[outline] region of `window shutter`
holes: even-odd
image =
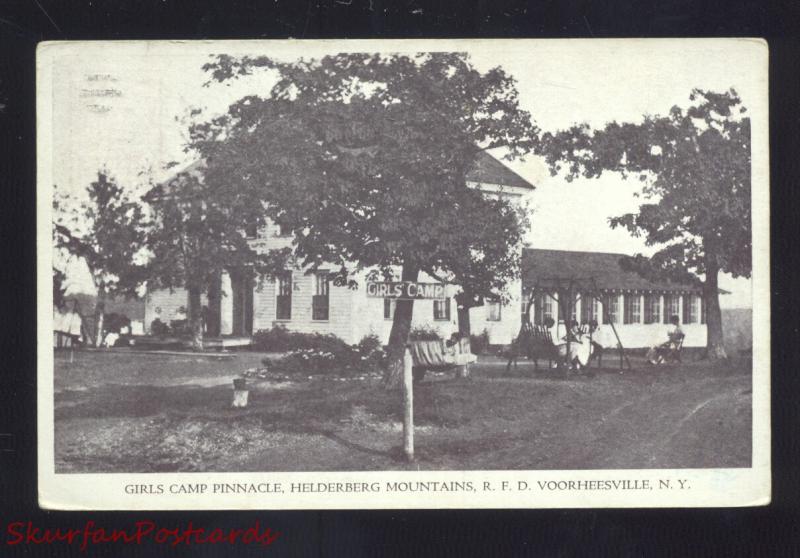
[[[312,319],[316,320],[325,321],[329,319],[329,278],[327,273],[323,272],[315,275],[315,292],[312,298]]]
[[[692,323],[690,322],[691,316],[691,295],[683,295],[682,318],[682,323],[685,324]]]
[[[623,295],[623,324],[630,324],[632,320],[631,319],[632,308],[631,307],[631,297],[628,295]]]
[[[317,320],[324,321],[329,319],[329,299],[327,295],[314,295],[312,298],[312,319]]]
[[[663,324],[670,324],[670,318],[672,314],[672,305],[673,295],[664,295],[664,301]]]
[[[281,320],[291,320],[291,316],[292,280],[292,276],[290,271],[277,279],[277,288],[278,290],[276,298],[276,319]]]
[[[706,302],[705,298],[701,296],[700,298],[701,314],[701,324],[706,324],[707,317],[706,315],[707,313]]]

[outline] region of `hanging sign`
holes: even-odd
[[[371,298],[383,298],[412,300],[417,299],[446,299],[445,285],[440,283],[400,282],[367,282],[366,287],[367,296]]]

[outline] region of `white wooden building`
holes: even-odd
[[[564,316],[557,316],[559,307],[554,296],[542,293],[549,277],[592,279],[607,307],[598,299],[588,305],[589,296],[577,296],[572,316],[583,324],[596,320],[600,326],[593,339],[608,347],[615,347],[617,342],[609,322],[613,322],[625,348],[647,347],[665,341],[670,317],[677,314],[686,335],[684,343],[687,347],[704,346],[706,342],[705,311],[698,285],[648,281],[634,272],[623,270],[619,262],[624,254],[525,249],[522,255],[522,278],[507,287],[508,303],[489,302],[470,311],[471,330],[475,334],[488,333],[490,345],[509,344],[519,332],[523,313],[534,294],[530,310],[530,320],[539,325],[549,316],[555,321],[554,339],[565,335]],[[301,269],[291,269],[276,279],[259,283],[249,276],[232,271],[221,276],[218,288],[202,299],[209,311],[208,335],[247,337],[257,331],[282,326],[294,331],[332,334],[354,344],[366,335],[375,334],[387,343],[393,318],[394,302],[388,299],[368,298],[365,291],[366,271],[356,278],[360,288],[334,287],[324,268],[310,274]],[[534,186],[487,153],[482,152],[469,176],[469,184],[491,196],[503,196],[518,202],[534,191]],[[414,306],[412,326],[436,329],[443,338],[457,330],[456,286],[450,285],[446,300],[416,300]],[[155,318],[165,323],[186,318],[187,294],[184,289],[148,291],[145,301],[145,329],[148,334]],[[259,230],[250,231],[252,247],[264,251],[291,245],[291,236],[273,223]],[[196,163],[189,168],[198,173],[201,166]],[[421,273],[420,281],[435,281]]]
[[[525,249],[522,258],[522,278],[524,299],[531,302],[530,317],[532,323],[541,325],[549,316],[557,323],[553,333],[554,338],[565,336],[563,306],[557,305],[556,283],[562,288],[572,279],[576,287],[571,319],[576,319],[580,323],[598,322],[598,329],[593,339],[607,347],[616,347],[617,341],[611,326],[613,322],[624,348],[640,348],[652,346],[666,341],[671,317],[677,316],[685,336],[684,347],[701,347],[706,345],[706,329],[705,308],[701,289],[697,284],[647,280],[634,272],[623,269],[619,262],[625,254],[552,250]]]
[[[251,336],[256,331],[281,326],[294,331],[328,333],[336,335],[351,344],[370,334],[378,335],[384,342],[388,341],[395,304],[389,299],[367,298],[365,290],[366,272],[356,278],[359,289],[334,286],[323,268],[309,275],[303,269],[291,269],[278,279],[259,283],[251,278],[231,272],[221,275],[219,289],[203,297],[203,304],[209,308],[212,319],[208,329],[209,335]],[[534,186],[486,152],[481,152],[473,169],[468,176],[468,185],[480,189],[488,196],[502,196],[519,203],[534,190]],[[520,306],[521,282],[517,281],[508,288],[509,304],[505,306],[495,303],[472,309],[470,314],[472,330],[478,333],[487,330],[492,344],[508,344],[519,331],[521,314]],[[441,300],[415,300],[412,327],[433,328],[445,337],[457,330],[457,311],[454,297],[458,287],[448,286],[449,299]],[[145,327],[149,334],[154,320],[158,319],[165,323],[186,318],[187,294],[184,289],[148,291],[145,301]],[[249,231],[252,246],[263,251],[291,245],[291,237],[273,223],[259,230]],[[200,173],[202,166],[195,163],[187,170]],[[422,273],[419,281],[434,281]]]

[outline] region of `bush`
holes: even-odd
[[[486,354],[488,350],[489,346],[489,337],[488,332],[485,328],[483,332],[477,335],[474,334],[470,335],[470,345],[472,353],[477,355],[480,354]]]
[[[104,329],[106,333],[115,333],[119,334],[124,327],[130,327],[131,321],[124,315],[116,313],[108,313],[104,315]]]
[[[360,373],[378,370],[385,366],[386,354],[377,336],[366,336],[356,345],[349,345],[340,339],[332,335],[310,334],[298,334],[305,336],[307,344],[317,344],[313,347],[301,347],[290,350],[285,356],[274,360],[266,358],[261,361],[269,370],[282,373],[319,374],[337,374],[342,375]]]
[[[442,340],[441,336],[437,330],[429,326],[418,326],[411,329],[409,336],[409,341],[433,341]]]
[[[171,332],[169,326],[158,318],[156,318],[151,322],[150,331],[152,335],[160,336],[161,335],[167,335]]]
[[[306,349],[324,351],[335,353],[346,349],[350,346],[335,335],[330,334],[310,333],[292,332],[281,326],[277,326],[269,330],[261,330],[256,332],[253,337],[253,348],[258,351],[269,352],[286,352]]]

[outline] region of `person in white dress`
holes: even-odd
[[[573,319],[567,333],[562,339],[563,343],[558,346],[559,354],[562,358],[566,357],[569,364],[579,369],[587,366],[591,355],[591,344],[588,335],[581,330],[577,321]],[[569,348],[567,346],[567,338],[569,338]],[[567,354],[569,349],[569,356]]]

